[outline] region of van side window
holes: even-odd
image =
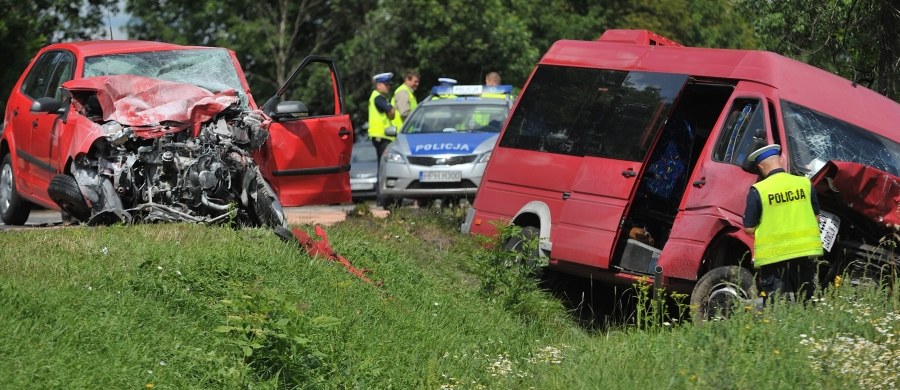
[[[719,137],[714,154],[714,160],[741,166],[755,145],[754,138],[766,139],[765,117],[762,103],[755,99],[736,99],[730,109],[726,123]]]
[[[642,161],[663,125],[672,103],[687,79],[686,75],[661,73],[637,72],[541,65],[536,71],[511,118],[499,145],[505,147],[578,156],[589,156],[636,161]]]

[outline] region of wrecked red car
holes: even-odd
[[[61,210],[65,219],[95,224],[122,222],[181,221],[276,226],[284,225],[283,205],[349,202],[350,198],[348,169],[353,138],[349,117],[344,111],[343,96],[334,62],[324,57],[307,57],[294,71],[279,92],[258,109],[234,52],[222,48],[192,47],[155,42],[131,41],[93,41],[55,44],[39,51],[12,91],[7,107],[0,145],[0,216],[5,224],[24,224],[33,205]],[[323,93],[310,94],[298,87],[316,84]]]

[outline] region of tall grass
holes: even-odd
[[[336,264],[307,256],[266,230],[236,230],[188,225],[155,225],[8,231],[0,234],[0,388],[370,388],[543,389],[738,388],[794,389],[799,388],[895,388],[898,374],[898,301],[888,288],[843,286],[828,291],[813,306],[777,305],[762,313],[740,313],[730,320],[699,325],[678,323],[649,312],[645,323],[636,321],[600,332],[587,332],[552,294],[542,290],[524,273],[508,281],[507,288],[486,288],[498,263],[507,256],[495,246],[488,250],[456,232],[458,216],[432,211],[399,209],[389,219],[353,218],[327,229],[333,247],[383,286],[365,283]]]

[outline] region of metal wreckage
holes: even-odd
[[[251,226],[286,227],[283,210],[276,195],[264,178],[252,155],[268,138],[267,119],[261,112],[247,109],[239,103],[239,96],[232,90],[214,93],[193,85],[131,75],[117,75],[75,80],[65,83],[64,88],[71,93],[76,114],[67,119],[81,122],[86,131],[77,132],[72,142],[92,142],[89,152],[76,155],[68,173],[54,176],[48,189],[49,195],[68,216],[92,225],[117,223],[179,221],[214,224],[227,222]],[[98,137],[106,142],[94,142]]]

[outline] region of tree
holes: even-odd
[[[797,59],[828,70],[866,86],[892,99],[900,101],[900,0],[837,0],[823,1],[804,0],[758,1],[742,0],[737,2],[738,7],[754,18],[753,26],[760,38],[763,48]]]
[[[8,99],[9,93],[32,58],[40,48],[51,43],[73,40],[81,40],[99,37],[106,37],[105,24],[107,17],[118,13],[117,0],[34,0],[30,1],[0,0],[0,7],[4,12],[0,19],[0,53],[6,60],[5,67],[6,71],[0,78],[0,99],[4,102]]]
[[[615,0],[607,4],[605,15],[609,28],[647,29],[687,46],[725,48],[754,49],[757,45],[753,31],[748,19],[728,2],[717,0],[637,0],[633,1]]]

